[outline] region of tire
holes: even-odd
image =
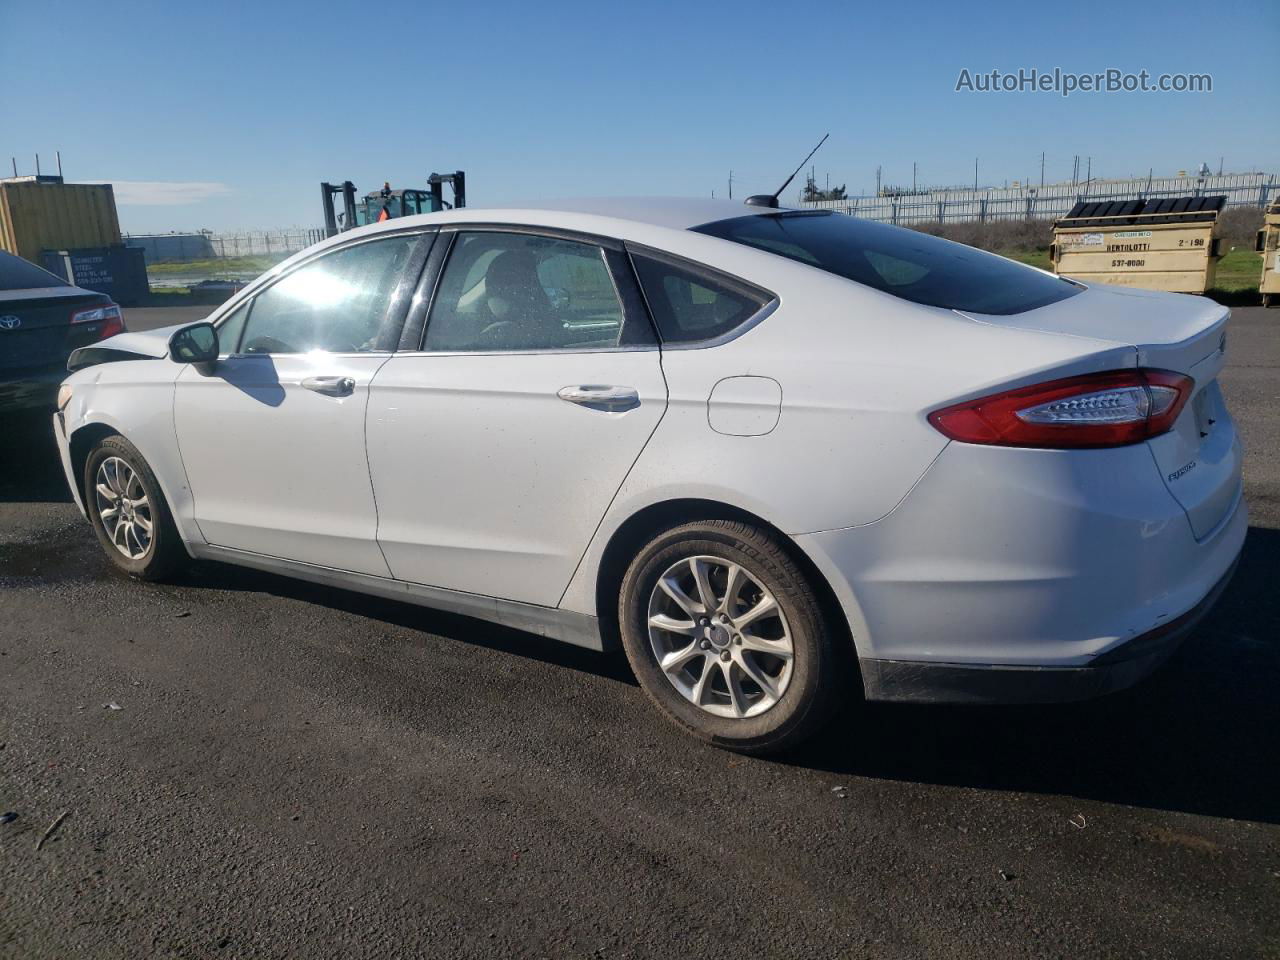
[[[745,523],[715,520],[684,524],[659,534],[639,551],[624,576],[619,601],[619,626],[624,649],[642,689],[667,717],[696,738],[739,752],[760,755],[788,750],[816,731],[830,716],[838,702],[837,689],[843,679],[842,635],[831,628],[809,580],[776,537]],[[697,587],[702,582],[728,621],[718,625],[720,614],[708,616]],[[759,609],[767,609],[771,597],[777,610],[752,618]],[[739,579],[733,598],[728,597],[730,578]],[[672,582],[689,589],[670,590]],[[714,671],[701,684],[705,670]],[[790,657],[783,656],[789,640]]]
[[[137,449],[120,435],[104,437],[92,448],[86,460],[83,479],[84,502],[93,528],[105,552],[116,567],[133,578],[148,581],[162,580],[174,574],[186,564],[188,557],[154,473]],[[102,515],[104,510],[112,511],[113,501],[106,493],[113,494],[115,514]],[[123,511],[128,511],[119,521],[112,522]],[[105,485],[105,492],[99,492],[100,483]],[[121,501],[120,495],[132,494]]]

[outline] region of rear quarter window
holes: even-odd
[[[646,301],[663,343],[669,344],[702,342],[728,335],[749,321],[774,299],[772,294],[732,278],[712,273],[704,269],[634,252],[632,260]]]
[[[1070,282],[980,250],[914,231],[827,211],[791,211],[774,214],[752,215],[702,225],[694,231],[746,245],[797,261],[912,302],[968,312],[1004,315],[1029,311],[1073,296],[1082,289]]]

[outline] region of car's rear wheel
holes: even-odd
[[[747,524],[718,520],[685,524],[658,535],[639,551],[623,579],[618,617],[625,651],[642,688],[670,719],[697,737],[740,752],[767,753],[789,748],[810,734],[828,717],[837,700],[840,672],[836,633],[828,628],[823,608],[805,574],[773,535]]]
[[[119,436],[108,436],[99,441],[90,452],[85,464],[84,479],[85,506],[98,539],[114,565],[131,576],[145,580],[164,579],[183,565],[187,557],[157,480],[148,463],[131,443]]]

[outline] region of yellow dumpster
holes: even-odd
[[[1227,199],[1222,196],[1115,201],[1080,202],[1064,217],[1055,222],[1050,257],[1055,273],[1087,282],[1096,282],[1174,292],[1201,294],[1213,286],[1221,243],[1216,233],[1218,217]]]
[[[1256,251],[1262,254],[1263,261],[1260,288],[1263,306],[1271,306],[1280,292],[1280,199],[1272,202],[1265,211],[1263,228],[1257,233]]]

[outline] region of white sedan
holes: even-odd
[[[163,578],[190,557],[224,561],[474,615],[598,650],[620,641],[644,690],[667,716],[695,736],[756,753],[793,745],[846,700],[1038,702],[1086,697],[1132,684],[1167,657],[1225,586],[1246,535],[1239,441],[1219,387],[1228,311],[1203,298],[1083,285],[942,239],[837,214],[701,201],[645,200],[570,203],[551,209],[467,209],[389,221],[332,238],[280,264],[199,324],[118,336],[78,352],[59,394],[55,428],[71,490],[115,565],[139,579]]]

